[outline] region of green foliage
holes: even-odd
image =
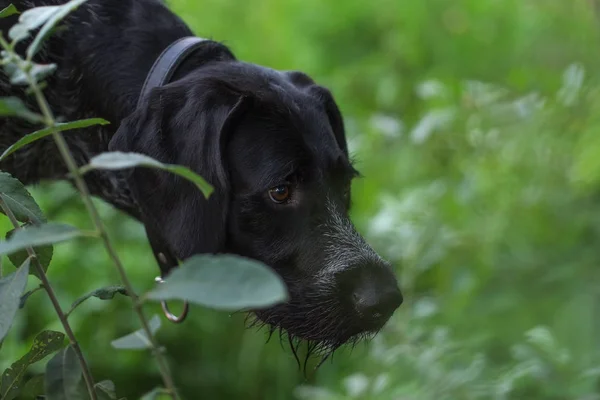
[[[17,396],[23,383],[23,378],[29,366],[42,360],[49,355],[54,353],[63,347],[65,335],[59,332],[49,331],[43,331],[35,337],[33,344],[29,352],[11,365],[8,369],[3,372],[0,383],[0,397],[4,400],[12,400]],[[38,378],[32,378],[33,382],[29,383],[29,390],[34,390],[34,386],[39,386]]]
[[[166,400],[170,397],[164,393],[164,389],[160,388],[156,388],[144,395],[141,399],[142,400]]]
[[[19,18],[18,23],[12,26],[8,34],[9,38],[16,42],[20,41],[28,37],[30,32],[40,27],[49,19],[54,15],[55,15],[59,7],[55,6],[44,6],[42,7],[36,7],[28,10],[21,14]]]
[[[87,0],[72,0],[62,5],[35,7],[24,11],[20,16],[17,24],[13,25],[9,31],[9,37],[15,43],[20,41],[29,37],[30,32],[40,28],[39,31],[27,48],[27,59],[30,61],[39,50],[43,42],[55,27],[59,23],[70,13]]]
[[[45,65],[32,63],[30,69],[29,67],[28,73],[35,77],[40,81],[54,73],[56,69],[56,64],[51,64]],[[28,74],[15,68],[12,72],[13,73],[9,72],[10,78],[10,82],[12,85],[23,86],[29,86],[29,79]],[[4,70],[11,71],[11,67],[9,66]]]
[[[9,5],[0,11],[0,18],[5,18],[19,13],[15,6],[12,4]]]
[[[147,349],[151,348],[151,343],[146,333],[142,328],[132,333],[123,337],[112,341],[111,344],[114,348],[118,349],[137,350],[143,349]],[[161,321],[158,315],[154,315],[149,323],[150,332],[153,334],[157,332],[161,325]]]
[[[14,214],[16,219],[21,222],[31,222],[37,224],[46,221],[41,210],[31,195],[19,181],[8,174],[0,171],[0,195],[2,200],[6,203],[8,207]],[[3,214],[5,210],[0,210]]]
[[[180,176],[195,184],[204,195],[205,197],[209,197],[214,188],[200,176],[195,173],[187,167],[176,165],[165,164],[145,155],[136,153],[108,152],[96,156],[91,159],[89,164],[85,166],[81,169],[83,173],[94,169],[117,170],[138,167],[152,168],[166,171]]]
[[[52,259],[53,253],[53,245],[43,245],[45,246],[34,247],[33,249],[36,255],[37,260],[42,267],[45,273],[49,266]],[[13,253],[8,254],[9,259],[15,267],[21,265],[29,256],[28,252],[24,249]],[[17,230],[14,229],[7,232],[6,238],[8,241]],[[36,268],[30,268],[30,274],[40,278]]]
[[[1,279],[0,280],[0,340],[4,339],[9,329],[12,324],[20,304],[20,299],[25,289],[27,282],[27,277],[29,270],[30,259],[26,259],[25,263],[18,268],[15,272]]]
[[[100,400],[115,400],[117,399],[115,391],[115,384],[111,381],[103,381],[96,384],[95,388]]]
[[[27,50],[27,57],[30,61],[39,50],[43,41],[48,37],[57,24],[61,22],[65,17],[88,0],[72,0],[59,6],[49,6],[54,8],[53,12],[43,15],[37,15],[31,18],[36,21],[36,25],[38,23],[44,24],[30,45]],[[35,12],[33,8],[30,12]],[[21,15],[26,15],[27,11]]]
[[[47,400],[81,400],[86,398],[81,387],[82,377],[82,370],[74,350],[71,345],[69,345],[56,354],[48,363],[46,367],[45,380],[45,395]]]
[[[44,380],[45,376],[42,374],[38,374],[33,377],[27,381],[22,391],[21,398],[28,399],[38,399],[37,395],[38,396],[44,396]]]
[[[265,308],[286,301],[288,297],[287,289],[281,278],[273,271],[263,264],[253,260],[233,255],[197,255],[188,259],[172,272],[164,282],[144,296],[152,300],[170,300],[177,299],[212,308],[233,311],[244,309],[256,309]]]
[[[82,120],[65,123],[59,123],[52,127],[39,130],[25,136],[9,147],[0,155],[0,161],[1,161],[11,154],[28,144],[47,136],[52,135],[53,132],[59,132],[89,127],[95,125],[105,125],[110,122],[100,118],[91,118]]]
[[[117,294],[128,295],[126,288],[122,286],[118,285],[114,285],[97,289],[79,298],[72,304],[71,309],[67,313],[67,315],[74,311],[77,307],[90,298],[95,297],[102,300],[112,300]]]
[[[43,285],[39,285],[39,286],[31,290],[26,291],[21,297],[20,300],[19,304],[19,308],[21,309],[26,306],[25,305],[30,296],[39,291],[44,289]],[[31,267],[29,273],[33,275]]]
[[[19,98],[13,97],[4,97],[0,99],[0,116],[7,117],[11,117],[13,116],[23,118],[31,122],[39,122],[41,119],[41,117],[28,109],[23,102]]]
[[[83,233],[75,227],[65,224],[59,223],[49,223],[36,226],[25,227],[16,231],[9,239],[0,242],[0,255],[13,253],[31,247],[41,246],[63,242],[82,236]]]

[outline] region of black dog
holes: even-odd
[[[272,267],[285,280],[292,298],[288,303],[255,313],[259,320],[272,327],[285,330],[291,338],[304,339],[327,351],[378,331],[403,301],[390,265],[375,253],[357,232],[348,218],[351,180],[358,175],[349,159],[342,117],[330,93],[301,72],[282,72],[238,61],[226,46],[209,40],[177,69],[171,83],[155,89],[137,106],[142,85],[154,61],[166,47],[179,38],[193,35],[187,26],[158,0],[90,0],[68,17],[61,28],[47,42],[35,61],[58,64],[57,72],[47,80],[45,92],[54,113],[68,120],[102,116],[112,124],[65,134],[71,151],[82,166],[93,156],[106,150],[144,153],[163,162],[189,166],[215,186],[215,193],[206,201],[194,186],[173,176],[142,168],[128,173],[96,172],[85,176],[91,192],[143,222],[150,231],[160,232],[167,248],[180,260],[198,253],[233,253],[259,260]],[[52,141],[43,139],[17,152],[0,166],[28,185],[46,179],[66,179],[66,171]],[[0,119],[0,151],[37,127],[12,118]],[[21,88],[11,87],[5,74],[0,76],[0,96],[20,96],[34,109],[36,104]],[[62,4],[65,0],[12,1],[20,11],[36,6]],[[4,36],[17,17],[0,20]],[[1,0],[0,9],[12,3]]]

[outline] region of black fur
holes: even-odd
[[[178,38],[194,34],[158,0],[90,0],[65,20],[65,29],[58,31],[47,43],[35,61],[59,65],[56,74],[49,78],[45,93],[56,116],[71,120],[92,117],[106,118],[112,125],[71,132],[65,135],[78,164],[83,165],[93,156],[106,150],[141,152],[167,163],[187,165],[217,187],[208,201],[188,182],[166,173],[145,169],[121,172],[95,172],[85,176],[91,192],[141,221],[151,231],[160,233],[170,251],[181,260],[198,253],[230,252],[263,261],[279,272],[290,289],[290,303],[255,312],[261,322],[286,331],[290,337],[312,341],[312,348],[333,349],[346,342],[377,331],[400,304],[401,297],[389,264],[380,259],[356,232],[348,218],[351,180],[358,174],[349,159],[342,117],[329,91],[301,72],[282,72],[236,60],[229,48],[211,40],[179,67],[171,83],[153,90],[140,106],[136,106],[144,78],[161,51]],[[65,179],[66,172],[51,139],[34,142],[5,161],[0,167],[28,185],[47,179]],[[0,119],[0,151],[36,128],[15,118]],[[6,76],[0,76],[0,96],[19,95],[33,108],[36,103],[20,89],[9,86]],[[288,185],[292,197],[284,204],[276,204],[269,198],[269,189],[282,184]],[[41,5],[61,4],[62,0],[13,1],[19,10]],[[17,18],[0,20],[0,29],[5,33]],[[11,2],[1,0],[2,8]]]

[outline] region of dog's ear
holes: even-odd
[[[182,260],[198,253],[216,253],[222,250],[226,239],[226,225],[229,202],[229,181],[225,150],[229,136],[236,121],[245,108],[248,98],[217,81],[207,79],[194,85],[178,82],[154,89],[132,114],[124,120],[109,144],[109,150],[114,151],[143,153],[164,163],[184,165],[205,178],[216,189],[207,200],[197,187],[187,180],[166,172],[147,168],[136,168],[128,172],[128,184],[142,214],[142,220],[148,231],[158,233],[174,256]]]
[[[283,73],[291,83],[314,96],[323,107],[327,115],[337,143],[344,153],[348,156],[347,142],[345,132],[345,128],[342,115],[330,91],[322,86],[316,84],[312,78],[302,72],[296,71],[285,71]]]
[[[318,87],[316,91],[321,100],[324,107],[337,142],[340,147],[348,158],[348,149],[343,118],[341,113],[330,91],[322,87]]]

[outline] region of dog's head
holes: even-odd
[[[135,169],[129,177],[130,187],[142,211],[144,223],[160,233],[177,259],[185,259],[196,253],[233,253],[259,260],[272,267],[284,279],[290,293],[290,302],[254,312],[260,321],[285,331],[292,337],[308,340],[329,349],[378,331],[403,301],[390,265],[379,256],[356,231],[349,218],[351,181],[358,175],[349,158],[342,117],[330,93],[302,73],[276,71],[236,61],[227,61],[205,66],[170,84],[154,89],[139,108],[123,122],[110,145],[111,150],[141,152],[166,163],[186,165],[215,185],[215,192],[207,201],[192,184],[173,175],[148,169]]]

